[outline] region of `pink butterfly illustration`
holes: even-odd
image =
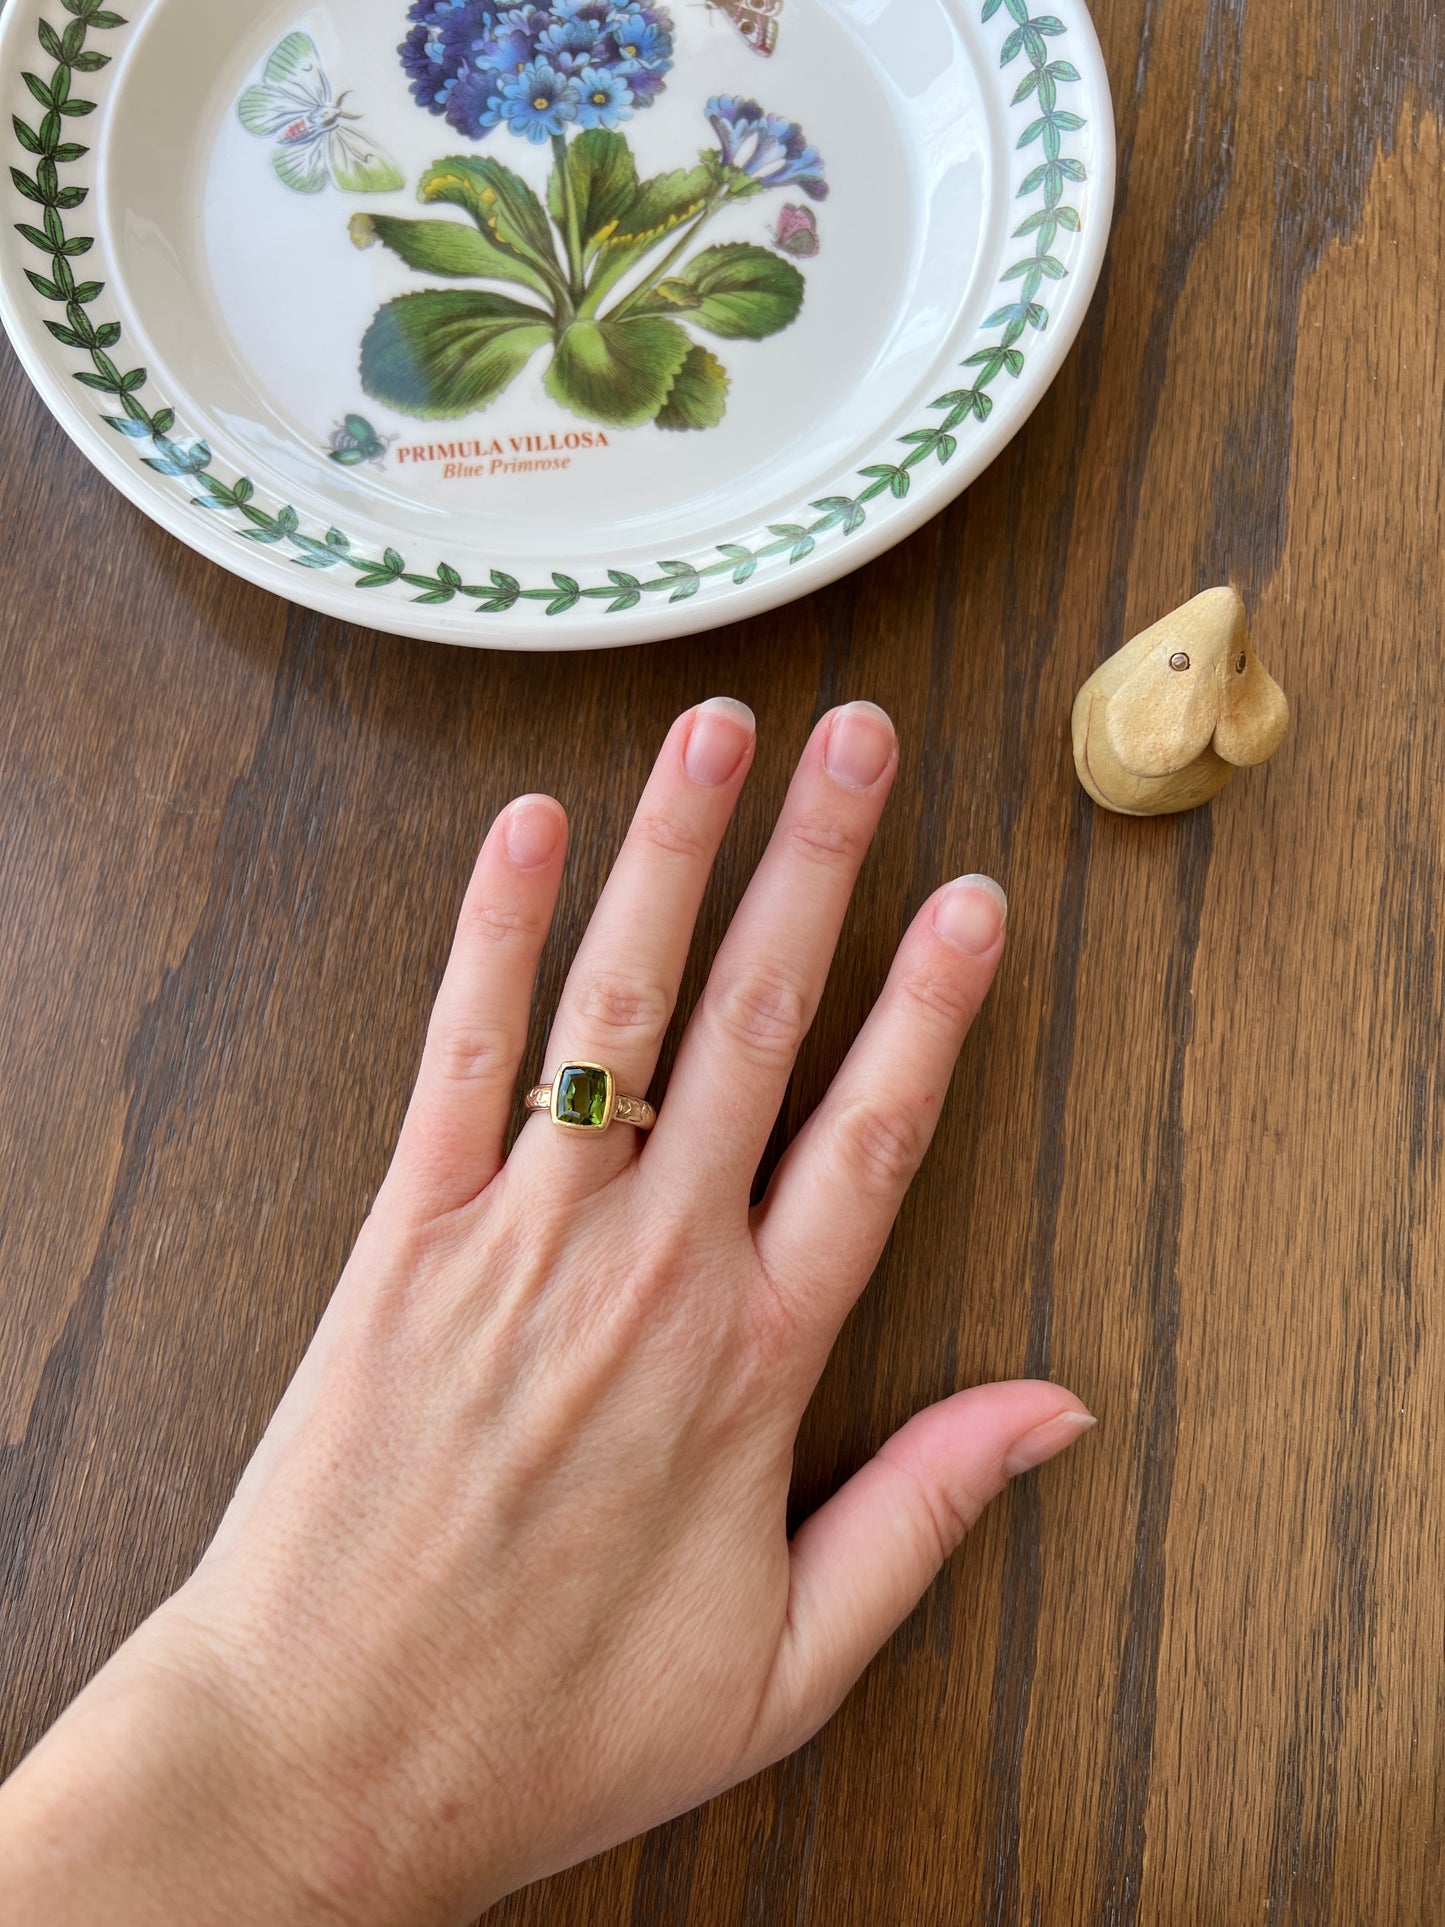
[[[778,42],[784,0],[706,0],[708,4],[724,15],[738,31],[751,49],[762,56],[771,56]]]
[[[811,209],[795,204],[786,204],[776,225],[775,244],[787,254],[802,258],[815,257],[821,249],[815,213]]]

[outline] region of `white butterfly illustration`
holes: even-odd
[[[405,177],[391,158],[352,125],[362,117],[344,110],[345,93],[335,97],[314,42],[304,33],[292,32],[277,46],[266,63],[263,81],[246,89],[237,106],[241,123],[253,134],[277,138],[271,159],[275,172],[287,187],[302,193],[318,193],[331,180],[338,188],[351,193],[381,193],[402,189]]]

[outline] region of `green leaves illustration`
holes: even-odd
[[[407,266],[424,273],[454,278],[492,278],[520,284],[548,298],[552,288],[546,277],[511,253],[497,246],[488,233],[454,220],[424,220],[401,218],[383,214],[358,213],[351,218],[348,231],[354,244],[361,249],[380,243],[398,255]]]
[[[361,358],[362,382],[367,392],[400,412],[428,419],[448,419],[470,413],[494,400],[553,337],[549,314],[491,290],[425,290],[391,301],[378,312],[363,341]]]
[[[589,263],[638,199],[639,189],[636,165],[628,142],[618,133],[599,128],[584,131],[570,146],[568,162],[585,263]],[[548,207],[560,231],[565,231],[567,215],[563,196],[561,172],[555,170],[549,183]]]
[[[792,262],[766,249],[742,242],[710,247],[694,259],[680,275],[661,282],[649,298],[655,312],[683,314],[698,325],[722,337],[761,340],[785,328],[797,318],[804,300],[804,277]]]
[[[717,358],[694,341],[680,320],[723,338],[759,341],[791,325],[802,309],[806,284],[797,266],[767,248],[738,242],[709,248],[683,259],[704,225],[723,206],[757,186],[737,170],[706,163],[640,181],[631,148],[622,134],[594,127],[568,143],[557,138],[545,205],[519,176],[495,159],[456,155],[437,161],[421,178],[417,197],[425,204],[454,206],[470,219],[410,219],[360,212],[349,223],[357,247],[384,246],[415,272],[454,281],[498,281],[527,289],[537,305],[483,290],[431,289],[401,296],[381,307],[363,339],[360,374],[365,392],[400,412],[431,420],[454,419],[493,402],[542,347],[552,347],[544,384],[550,397],[583,419],[622,429],[654,424],[671,432],[708,429],[724,418],[731,379]],[[654,253],[659,264],[609,307],[608,296]]]
[[[711,352],[700,345],[693,345],[674,381],[666,401],[655,417],[656,426],[667,431],[705,429],[716,425],[724,415],[730,383],[726,370]]]
[[[693,346],[684,330],[670,320],[635,315],[630,318],[574,321],[562,334],[546,378],[547,392],[557,401],[584,418],[619,427],[637,427],[654,420],[666,402]]]
[[[529,281],[541,291],[562,289],[563,279],[546,211],[529,185],[502,163],[490,157],[455,156],[439,161],[424,173],[418,187],[418,199],[425,204],[450,203],[464,210],[512,271],[502,277]]]

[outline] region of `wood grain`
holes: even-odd
[[[968,496],[903,548],[799,607],[682,645],[564,662],[475,656],[351,631],[232,581],[161,535],[98,480],[0,358],[5,593],[0,611],[0,1769],[12,1763],[132,1625],[188,1571],[301,1351],[386,1163],[474,844],[511,793],[558,785],[579,833],[539,1008],[547,1009],[666,721],[699,696],[733,690],[759,711],[763,756],[707,908],[698,966],[724,929],[811,719],[833,700],[866,693],[890,707],[904,736],[904,773],[782,1128],[807,1114],[868,1003],[907,914],[943,875],[993,868],[1011,887],[1014,940],[1004,983],[968,1054],[931,1163],[825,1378],[798,1452],[797,1510],[821,1499],[915,1407],[965,1382],[1027,1370],[1057,1374],[1102,1414],[1089,1444],[999,1504],[821,1738],[757,1783],[499,1909],[506,1927],[914,1927],[918,1923],[1425,1923],[1440,1919],[1445,1341],[1441,1331],[1445,829],[1445,357],[1441,353],[1445,36],[1430,0],[1366,9],[1349,0],[1099,0],[1122,137],[1120,214],[1099,301],[1058,383],[1024,434]],[[1296,729],[1267,769],[1243,773],[1208,814],[1144,823],[1099,817],[1074,784],[1066,729],[1074,689],[1126,636],[1217,579],[1245,593],[1259,650],[1294,700]],[[548,748],[578,715],[608,724],[608,761],[581,774]]]

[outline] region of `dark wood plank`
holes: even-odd
[[[1057,1373],[1102,1413],[1090,1444],[997,1506],[825,1735],[757,1783],[500,1908],[504,1923],[716,1927],[819,1923],[1429,1922],[1441,1887],[1441,1463],[1442,961],[1445,535],[1442,138],[1445,36],[1430,4],[1121,0],[1098,9],[1121,124],[1121,194],[1114,248],[1086,331],[1034,422],[967,497],[898,552],[795,609],[676,646],[566,661],[473,656],[348,630],[234,582],[163,537],[92,475],[0,353],[6,589],[0,616],[0,1632],[0,1770],[12,1763],[123,1635],[188,1570],[300,1352],[386,1163],[462,883],[486,818],[516,791],[558,785],[578,827],[568,888],[538,1007],[547,1010],[666,721],[690,700],[733,689],[759,711],[764,755],[707,907],[692,987],[727,922],[810,720],[833,700],[866,693],[891,707],[905,738],[904,774],[789,1104],[790,1126],[814,1103],[879,982],[901,923],[941,875],[991,867],[1011,886],[1014,940],[1005,979],[970,1051],[929,1168],[825,1378],[798,1452],[797,1509],[820,1499],[918,1405],[966,1381],[1024,1370]],[[1142,825],[1097,817],[1073,784],[1066,737],[1071,694],[1101,654],[1195,589],[1230,578],[1247,593],[1262,654],[1297,702],[1287,747],[1196,819]],[[592,771],[558,765],[555,732],[578,714],[607,726],[611,750]]]

